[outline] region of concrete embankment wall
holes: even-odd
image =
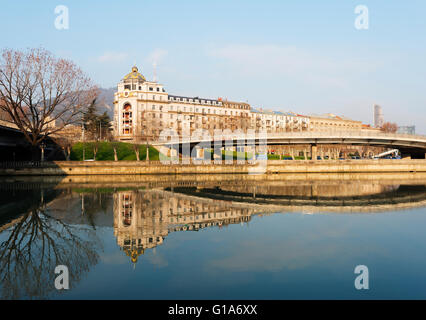
[[[385,159],[387,160],[336,160],[310,161],[296,160],[292,161],[288,160],[269,160],[266,166],[247,164],[237,164],[239,163],[216,165],[212,164],[208,165],[203,164],[197,165],[165,165],[158,162],[151,162],[147,165],[145,162],[131,161],[99,161],[89,162],[67,161],[47,162],[36,168],[27,167],[13,168],[0,168],[0,176],[39,175],[130,175],[153,174],[224,174],[257,173],[367,173],[394,172],[426,172],[426,160],[413,160],[409,159],[397,160]]]

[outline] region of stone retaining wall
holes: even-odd
[[[36,168],[29,167],[11,168],[0,168],[0,176],[7,176],[32,175],[130,175],[153,174],[222,174],[257,173],[346,173],[357,172],[361,173],[398,172],[426,172],[426,160],[406,160],[408,159],[396,160],[385,159],[381,160],[325,160],[321,161],[285,160],[268,160],[267,165],[264,167],[258,165],[244,164],[239,164],[235,161],[231,164],[213,165],[215,164],[203,165],[164,165],[158,162],[151,162],[148,164],[142,161],[98,161],[90,162],[68,161],[46,162]]]

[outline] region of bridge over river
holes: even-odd
[[[426,136],[368,131],[339,131],[317,132],[297,132],[269,133],[261,135],[245,134],[226,134],[217,138],[209,136],[186,138],[180,138],[176,136],[171,136],[152,144],[159,148],[164,147],[177,149],[182,153],[182,146],[189,145],[191,150],[197,145],[203,148],[217,146],[215,147],[236,146],[259,146],[263,145],[272,146],[276,146],[309,145],[311,154],[316,160],[316,148],[320,145],[338,145],[367,146],[397,149],[405,156],[410,156],[417,159],[424,159],[426,152]]]
[[[0,161],[9,161],[30,160],[32,157],[32,150],[29,144],[24,135],[18,128],[14,123],[0,119]],[[45,139],[45,159],[55,159],[58,154],[61,156],[61,154],[57,144],[49,137]]]

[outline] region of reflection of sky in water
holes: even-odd
[[[248,223],[230,224],[221,228],[209,227],[195,231],[171,231],[164,239],[163,244],[147,249],[134,265],[117,243],[112,224],[113,202],[109,201],[107,208],[93,213],[92,223],[95,227],[89,237],[100,242],[95,248],[98,259],[87,272],[83,272],[78,282],[71,284],[71,290],[62,293],[52,292],[52,298],[171,299],[236,299],[313,299],[426,298],[426,234],[423,229],[426,224],[426,207],[372,214],[328,213],[307,214],[278,212],[265,216],[253,215]],[[368,265],[370,273],[370,291],[357,291],[354,287],[354,267],[361,264]],[[89,224],[73,224],[75,230],[87,231]],[[0,242],[5,242],[7,233],[3,232],[0,236]],[[69,208],[70,212],[78,212],[78,208]],[[98,223],[100,218],[108,222]]]
[[[255,299],[330,298],[426,298],[426,292],[426,236],[423,230],[426,220],[425,209],[416,209],[407,212],[389,213],[374,215],[348,215],[328,214],[309,216],[297,214],[279,214],[263,217],[256,217],[247,225],[232,225],[221,229],[213,228],[195,232],[176,232],[169,235],[164,244],[146,252],[134,267],[128,258],[124,259],[112,235],[112,228],[99,229],[105,246],[105,252],[101,254],[101,261],[75,289],[61,296],[65,298],[153,298],[157,299],[202,298],[251,298]],[[370,291],[358,291],[354,289],[354,267],[359,264],[368,265],[370,272]]]

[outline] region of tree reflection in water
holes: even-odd
[[[54,280],[57,275],[54,272],[56,265],[64,265],[68,267],[69,271],[70,289],[79,281],[84,273],[88,272],[91,266],[97,264],[99,258],[100,242],[91,226],[83,225],[72,225],[52,216],[49,209],[45,205],[42,197],[38,205],[34,206],[14,221],[13,225],[2,233],[6,240],[0,244],[0,265],[1,299],[34,298],[38,299],[47,298],[55,291]]]
[[[171,232],[194,231],[216,226],[220,228],[231,224],[248,223],[253,215],[260,214],[298,212],[306,213],[327,212],[364,212],[368,213],[398,210],[426,206],[426,176],[410,183],[411,176],[395,181],[393,176],[387,180],[346,180],[339,176],[331,180],[305,180],[306,176],[284,179],[271,175],[269,180],[246,181],[238,178],[223,177],[223,181],[202,180],[188,183],[188,177],[180,177],[183,181],[164,181],[157,177],[145,183],[146,176],[137,183],[115,182],[118,177],[108,178],[114,180],[103,184],[97,182],[98,177],[90,183],[78,183],[67,180],[61,187],[27,184],[23,183],[24,193],[18,183],[8,185],[0,182],[0,242],[0,293],[0,298],[7,299],[29,298],[34,299],[48,298],[58,293],[54,286],[56,265],[66,265],[69,269],[71,290],[92,267],[100,261],[101,239],[107,240],[110,234],[97,233],[97,229],[112,227],[118,245],[131,259],[132,263],[137,263],[139,255],[162,244]]]

